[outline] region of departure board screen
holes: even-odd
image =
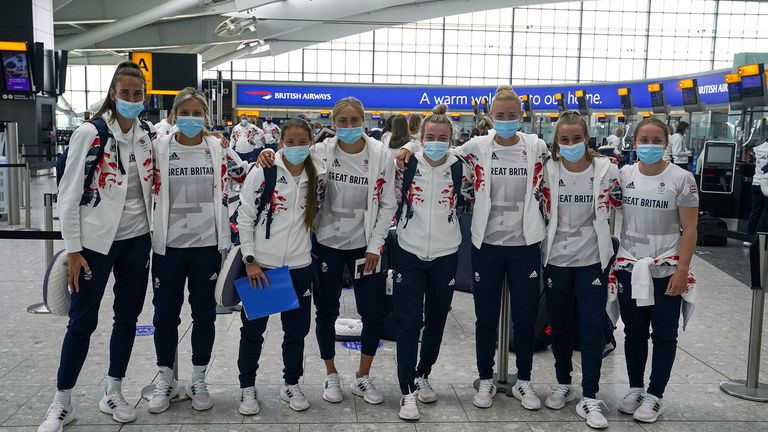
[[[650,93],[651,99],[651,103],[652,107],[664,107],[665,103],[663,94],[660,90],[659,92],[654,92]]]
[[[682,89],[683,105],[695,105],[699,104],[699,99],[698,94],[696,88],[688,88],[686,89]]]
[[[736,82],[734,83],[728,83],[729,102],[733,103],[736,102],[741,102],[743,98],[742,91],[742,82]]]

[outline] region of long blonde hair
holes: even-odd
[[[341,110],[347,107],[351,107],[361,115],[361,119],[365,120],[364,107],[361,101],[354,97],[350,96],[337,100],[332,111],[332,119],[335,126],[336,119],[339,114]]]

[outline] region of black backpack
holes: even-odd
[[[727,230],[727,224],[721,219],[705,212],[702,212],[698,218],[698,224],[697,228],[698,232],[697,241],[697,245],[702,246],[724,246],[727,244],[728,240],[725,235],[711,232],[708,228],[725,233]]]
[[[395,215],[395,220],[399,223],[404,207],[406,211],[406,218],[412,213],[411,205],[407,200],[408,190],[415,176],[418,163],[416,157],[411,157],[407,165],[403,174],[403,180],[401,190],[401,199],[398,205]],[[460,159],[450,166],[454,189],[454,193],[457,197],[456,205],[457,215],[459,212],[459,208],[463,206],[463,197],[461,193],[463,170],[463,164]]]
[[[109,129],[104,119],[98,116],[90,121],[96,129],[99,140],[99,146],[94,158],[90,160],[86,159],[86,176],[83,186],[83,195],[80,201],[80,206],[90,203],[90,198],[86,196],[85,192],[92,183],[96,169],[103,156],[104,150],[109,140],[114,138]],[[67,142],[67,146],[59,156],[56,163],[56,183],[58,188],[66,168],[66,163],[69,151],[69,147]],[[148,123],[139,119],[141,129],[145,131],[149,136],[150,140],[154,140],[156,134],[152,132]],[[121,174],[125,174],[125,170],[120,159],[118,150],[118,163]]]
[[[261,216],[268,205],[275,189],[277,176],[277,168],[274,164],[272,167],[262,167],[264,173],[265,185],[264,189],[256,203],[257,209],[256,222],[260,220]],[[240,244],[239,233],[237,230],[237,222],[239,206],[230,217],[230,226],[231,230],[232,244],[236,245]],[[265,238],[269,240],[273,213],[273,209],[269,205],[266,216],[266,233]]]

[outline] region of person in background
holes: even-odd
[[[487,117],[483,117],[483,118],[476,126],[471,133],[470,139],[479,136],[483,136],[488,135],[488,131],[493,128],[493,121]]]
[[[420,115],[416,114],[412,114],[408,119],[408,124],[410,133],[413,139],[417,140],[421,139],[419,137],[420,127],[422,119]]]
[[[460,156],[469,167],[475,198],[471,228],[473,248],[472,263],[474,274],[473,297],[475,304],[477,366],[480,382],[472,403],[479,408],[490,408],[497,390],[493,380],[494,355],[496,350],[502,291],[505,284],[510,293],[511,316],[516,353],[517,380],[512,389],[513,396],[519,400],[525,409],[536,410],[542,407],[531,380],[535,339],[534,329],[540,299],[541,243],[545,236],[545,223],[540,207],[544,198],[542,189],[543,171],[549,152],[545,143],[535,135],[519,132],[523,113],[520,99],[510,86],[501,85],[490,104],[494,128],[485,136],[479,136],[458,147],[451,149],[452,153]],[[397,160],[399,166],[403,166],[414,152],[418,143],[409,143],[402,148]]]
[[[387,147],[389,146],[389,141],[392,134],[392,122],[396,115],[391,115],[386,119],[385,126],[382,131],[381,139],[380,139],[383,144]]]
[[[320,160],[309,155],[314,138],[310,124],[304,120],[292,119],[284,122],[281,135],[282,145],[274,160],[278,179],[271,197],[262,197],[265,181],[264,169],[256,168],[251,170],[243,187],[237,224],[241,240],[241,249],[247,275],[254,289],[263,289],[269,286],[269,280],[264,271],[288,265],[299,304],[298,308],[280,313],[283,331],[282,356],[284,365],[283,374],[284,384],[280,391],[280,397],[293,411],[304,411],[310,406],[299,383],[303,374],[304,341],[311,324],[311,294],[317,283],[311,255],[311,234],[315,221],[318,199],[321,195],[325,168]],[[256,415],[260,412],[255,381],[269,316],[248,320],[244,309],[240,314],[242,323],[238,361],[241,395],[239,411],[242,415]],[[274,211],[270,215],[258,213],[259,202],[267,198]]]
[[[458,176],[458,186],[471,184],[464,177],[464,168],[460,159],[448,153],[453,134],[453,124],[446,114],[447,106],[443,104],[436,107],[422,124],[420,150],[415,153],[406,171],[398,171],[395,189],[398,196],[397,240],[393,246],[394,270],[393,302],[397,326],[397,362],[398,378],[402,394],[399,417],[405,420],[418,420],[420,416],[417,402],[430,403],[437,401],[437,395],[427,379],[438,357],[444,329],[453,296],[458,258],[458,248],[461,241],[457,203],[460,190],[456,189]],[[407,170],[413,174],[410,184],[404,185]],[[419,338],[422,346],[419,352]]]
[[[265,123],[263,125],[263,129],[265,136],[265,145],[269,148],[275,149],[275,147],[280,140],[280,127],[274,123],[272,116],[268,115],[265,119]]]
[[[624,166],[620,171],[623,202],[620,246],[614,267],[618,284],[618,303],[625,334],[625,354],[630,388],[618,405],[618,410],[641,422],[654,423],[667,407],[662,398],[671,374],[676,354],[678,330],[683,298],[696,283],[689,269],[697,238],[698,190],[692,174],[671,163],[662,160],[668,138],[666,125],[657,119],[650,118],[640,122],[633,133],[640,163]],[[648,389],[644,387],[649,337],[653,342],[652,365]]]
[[[263,149],[265,142],[262,132],[254,125],[249,123],[247,114],[240,115],[240,123],[234,126],[231,135],[231,140],[234,144],[235,150],[243,161],[251,163],[255,162],[259,152]]]
[[[374,357],[377,351],[383,324],[384,313],[382,305],[386,294],[386,273],[378,270],[382,250],[396,209],[394,186],[395,171],[390,152],[378,141],[363,134],[365,111],[361,102],[352,96],[337,101],[332,112],[332,118],[337,134],[312,147],[311,152],[329,167],[324,179],[325,193],[318,213],[313,251],[319,276],[319,282],[314,293],[316,311],[316,333],[321,357],[324,361],[327,375],[324,384],[323,399],[331,403],[342,402],[341,382],[336,365],[335,323],[339,315],[344,268],[360,276],[352,281],[357,309],[362,319],[361,354],[358,369],[351,387],[352,393],[370,404],[381,404],[384,398],[369,376]],[[273,166],[274,152],[264,151],[258,161],[260,166]]]
[[[393,158],[397,156],[402,146],[413,140],[409,130],[408,121],[404,115],[398,115],[393,117],[390,138],[387,146],[390,150]]]
[[[71,136],[66,168],[59,185],[59,211],[62,235],[68,258],[69,285],[72,291],[67,330],[63,341],[57,378],[57,391],[38,432],[62,432],[63,426],[74,420],[72,392],[87,356],[92,334],[97,328],[100,306],[110,275],[114,275],[114,315],[109,348],[109,368],[99,409],[118,423],[127,423],[136,420],[135,408],[122,395],[122,381],[125,376],[135,339],[137,319],[143,308],[148,283],[152,192],[156,174],[152,153],[153,127],[136,119],[144,109],[146,82],[139,65],[130,61],[118,64],[112,78],[107,96],[92,121],[83,123]],[[100,151],[99,131],[93,122],[103,122],[112,136]],[[93,173],[88,185],[88,171]]]
[[[172,111],[170,111],[167,116],[167,117],[163,119],[155,125],[155,129],[158,137],[162,137],[171,134],[174,124],[174,115]]]
[[[624,131],[621,127],[617,127],[614,132],[614,134],[610,135],[606,138],[607,146],[610,146],[620,152],[623,152],[623,135]]]
[[[760,232],[768,232],[768,211],[765,210],[768,199],[762,192],[761,185],[763,181],[768,175],[763,172],[764,167],[768,164],[768,139],[761,144],[752,149],[755,159],[755,167],[751,190],[751,210],[748,221],[747,233],[754,236],[758,230],[758,226]],[[752,242],[743,242],[743,247],[750,247]]]
[[[689,159],[691,152],[686,148],[684,135],[689,127],[688,123],[684,121],[680,121],[677,125],[675,133],[669,137],[669,150],[673,163],[688,171],[690,170]]]
[[[582,376],[582,398],[575,410],[593,428],[606,428],[609,424],[600,408],[606,405],[597,398],[605,339],[607,291],[607,274],[614,251],[609,222],[612,209],[621,205],[621,191],[617,167],[607,158],[585,147],[589,140],[587,124],[577,111],[569,111],[561,114],[555,128],[551,159],[547,163],[544,184],[545,210],[548,232],[542,248],[547,306],[552,329],[552,347],[558,384],[552,386],[552,391],[545,401],[547,408],[558,410],[577,397],[577,390],[572,385],[572,361],[575,326],[579,328]]]

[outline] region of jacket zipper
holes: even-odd
[[[429,184],[430,190],[428,206],[429,211],[428,216],[428,228],[427,232],[428,238],[428,244],[426,257],[429,258],[431,257],[431,227],[432,217],[434,198],[434,169],[430,165],[429,172]]]
[[[301,178],[297,184],[296,182],[296,188],[293,206],[290,210],[290,227],[288,233],[288,238],[286,242],[286,245],[282,262],[284,266],[285,264],[292,234],[295,220],[295,210],[298,203],[301,187]],[[293,176],[289,171],[289,175]]]

